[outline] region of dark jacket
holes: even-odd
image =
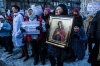
[[[49,54],[58,58],[61,58],[62,52],[62,48],[56,47],[58,46],[54,46],[50,44],[48,46],[48,52]],[[55,15],[55,11],[58,6],[59,6],[63,9],[63,13],[59,14],[61,15],[63,15],[67,16],[68,14],[68,10],[66,6],[67,5],[61,4],[59,4],[54,10],[52,15]]]
[[[11,25],[5,20],[2,21],[3,25],[0,31],[0,37],[11,36],[10,30],[11,31],[12,30]]]
[[[83,25],[82,17],[80,16],[78,17],[74,17],[73,23],[75,24],[77,22],[81,24],[82,27]]]
[[[91,34],[95,37],[93,38],[96,38],[96,41],[100,41],[100,12],[99,10],[93,19],[91,23],[89,34]]]
[[[95,46],[94,46],[92,51],[89,57],[88,62],[92,64],[92,65],[99,66],[100,66],[100,61],[97,61],[97,59],[99,51],[100,37],[100,11],[98,11],[93,19],[91,23],[90,29],[89,33],[91,37],[92,35],[94,39],[95,37]]]
[[[47,23],[45,24],[49,24],[49,18],[51,13],[50,13],[47,15],[45,17],[43,13],[42,16],[43,20]]]
[[[49,44],[48,45],[48,53],[53,56],[56,57],[61,57],[62,51],[61,49],[63,49]]]
[[[71,37],[70,45],[71,43],[71,45],[74,50],[75,55],[77,56],[79,60],[82,60],[84,58],[85,54],[85,44],[87,41],[87,37],[83,27],[81,27],[78,33],[75,33],[73,30]],[[76,39],[78,38],[73,36],[76,34],[78,35],[79,39]]]

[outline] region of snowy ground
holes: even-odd
[[[33,58],[29,58],[29,60],[25,62],[23,62],[23,59],[25,58],[19,59],[17,58],[20,56],[21,52],[20,48],[15,48],[13,54],[8,54],[7,52],[3,52],[4,50],[5,49],[0,49],[0,60],[4,61],[8,66],[34,66],[33,63],[34,59],[33,61]],[[91,66],[87,61],[88,57],[88,53],[86,51],[86,55],[84,59],[85,60],[79,61],[68,63],[64,62],[64,66],[85,66],[83,65],[87,66]],[[38,64],[39,65],[34,65],[37,66],[50,66],[50,64],[49,60],[46,60],[46,64],[45,65],[41,65],[40,61]],[[30,51],[29,52],[30,54]],[[0,64],[0,66],[1,66],[1,65]]]

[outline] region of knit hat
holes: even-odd
[[[64,4],[60,4],[55,8],[60,7],[63,9],[63,13],[60,15],[68,15],[68,10],[66,5]],[[53,11],[53,15],[54,14],[56,9]]]
[[[4,19],[5,18],[1,15],[0,14],[0,18]]]
[[[89,16],[93,17],[95,15],[91,14],[86,15]]]
[[[71,12],[75,12],[79,13],[79,9],[77,8],[73,8],[75,9]]]
[[[75,26],[73,27],[78,26],[80,29],[81,25],[81,24],[77,22],[73,25]]]
[[[50,8],[46,8],[43,10],[47,10],[49,14],[50,12]]]

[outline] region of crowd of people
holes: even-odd
[[[86,18],[86,20],[82,20],[82,16],[81,16],[78,8],[74,8],[71,14],[68,14],[68,10],[65,4],[60,4],[53,10],[55,11],[51,12],[50,8],[44,8],[44,10],[39,6],[34,5],[33,7],[29,8],[25,14],[21,13],[20,11],[20,7],[16,5],[13,5],[12,8],[12,13],[9,15],[6,14],[6,16],[0,15],[0,47],[1,47],[5,48],[4,52],[8,52],[8,54],[14,53],[13,52],[13,50],[15,45],[21,48],[21,56],[18,58],[20,59],[24,57],[25,57],[23,61],[25,62],[26,61],[30,58],[28,57],[33,57],[34,59],[33,65],[37,65],[40,60],[41,62],[42,63],[40,64],[45,65],[46,59],[49,59],[51,66],[55,66],[55,65],[59,66],[63,66],[63,62],[65,61],[62,61],[63,52],[64,50],[66,52],[71,50],[68,50],[68,47],[70,47],[72,48],[74,53],[72,58],[74,62],[79,60],[83,60],[84,58],[86,49],[88,48],[89,52],[89,58],[87,62],[92,64],[90,65],[93,66],[100,66],[100,58],[99,54],[100,50],[100,22],[100,11],[97,12],[95,16],[92,14],[88,14]],[[65,48],[61,48],[50,44],[47,44],[46,41],[48,38],[50,25],[49,23],[50,15],[56,16],[60,16],[62,15],[67,16],[69,15],[73,17],[73,23],[71,32],[70,39],[68,46],[65,46]],[[24,33],[27,31],[22,27],[22,22],[34,22],[34,24],[38,22],[40,25],[35,28],[37,30],[41,32],[38,34],[28,34]],[[61,21],[58,22],[58,27],[54,33],[57,35],[53,37],[53,39],[58,41],[60,40],[63,42],[65,38],[64,38],[65,36],[60,37],[62,38],[57,39],[61,34],[59,33],[66,34],[61,32],[58,33],[57,30],[64,31],[64,28]],[[33,55],[29,56],[28,51],[28,45],[30,45],[31,46],[32,54]],[[92,46],[93,42],[95,44],[93,48]]]

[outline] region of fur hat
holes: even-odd
[[[93,16],[95,15],[91,14],[86,15],[88,16],[95,17]]]
[[[64,4],[60,4],[55,8],[60,7],[63,9],[63,13],[60,15],[68,15],[68,10],[66,5]],[[56,8],[53,12],[54,15],[55,13]]]
[[[75,26],[73,27],[78,26],[80,29],[81,25],[81,24],[77,22],[73,25]]]

